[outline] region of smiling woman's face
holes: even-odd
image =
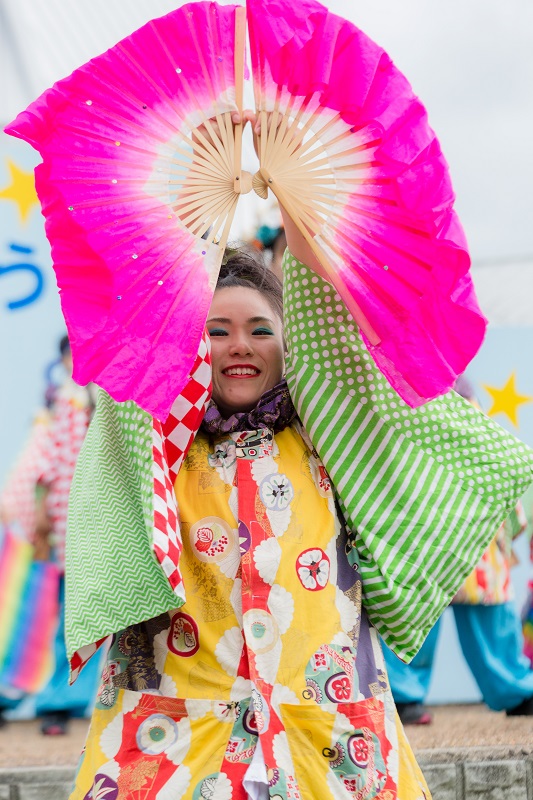
[[[242,287],[229,287],[216,290],[208,317],[207,327],[211,340],[213,379],[213,398],[223,416],[227,418],[234,413],[253,409],[263,393],[281,381],[284,367],[284,351],[281,321],[264,296],[254,289]]]

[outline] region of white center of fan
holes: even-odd
[[[239,194],[245,194],[249,193],[252,189],[253,177],[251,173],[247,171],[242,171],[239,178],[237,178],[239,189]]]

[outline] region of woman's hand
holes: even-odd
[[[221,130],[216,117],[213,117],[208,120],[208,124],[202,124],[192,132],[192,141],[202,145],[202,137],[206,138],[210,143],[214,143],[215,139],[223,141],[225,137]],[[256,114],[251,110],[248,109],[243,111],[241,120],[241,114],[237,111],[231,112],[231,122],[234,127],[242,122],[244,128],[250,121],[254,127],[256,120]]]

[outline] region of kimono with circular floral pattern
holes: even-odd
[[[113,638],[87,742],[71,800],[208,800],[246,800],[245,778],[259,741],[271,800],[381,799],[420,800],[431,797],[396,714],[375,629],[370,626],[361,603],[361,584],[356,550],[337,510],[329,478],[298,421],[278,433],[263,429],[212,439],[201,431],[196,437],[175,482],[184,547],[180,563],[187,601],[178,609],[120,631]]]

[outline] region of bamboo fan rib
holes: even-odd
[[[230,112],[210,114],[204,108],[198,108],[200,123],[176,148],[176,154],[182,158],[174,158],[173,163],[179,169],[169,175],[168,187],[170,195],[176,197],[171,206],[176,214],[193,235],[205,239],[207,247],[215,242],[220,249],[220,259],[226,246],[241,190],[242,122],[238,126],[233,125]],[[234,59],[236,106],[242,115],[246,16],[245,8],[235,8],[235,36]],[[203,55],[195,25],[191,24],[192,15],[187,15],[190,36],[198,48],[198,58],[206,84],[210,86],[214,97],[216,88],[213,84],[213,77]],[[212,31],[213,46],[216,52],[221,45],[218,29]],[[185,80],[184,85],[191,103],[195,102],[193,91]]]
[[[261,168],[254,178],[254,189],[262,197],[267,197],[269,187],[284,207],[306,239],[320,262],[334,281],[335,273],[330,254],[342,261],[338,231],[343,219],[343,211],[355,187],[364,185],[366,181],[357,177],[358,171],[368,171],[372,165],[373,153],[378,142],[354,143],[354,136],[348,125],[336,114],[327,113],[319,107],[316,97],[296,98],[292,95],[286,96],[279,86],[273,108],[269,113],[264,108],[267,99],[256,91],[256,100],[260,105],[261,132],[259,146]],[[372,344],[379,344],[380,339],[351,294],[349,304],[357,322]]]

